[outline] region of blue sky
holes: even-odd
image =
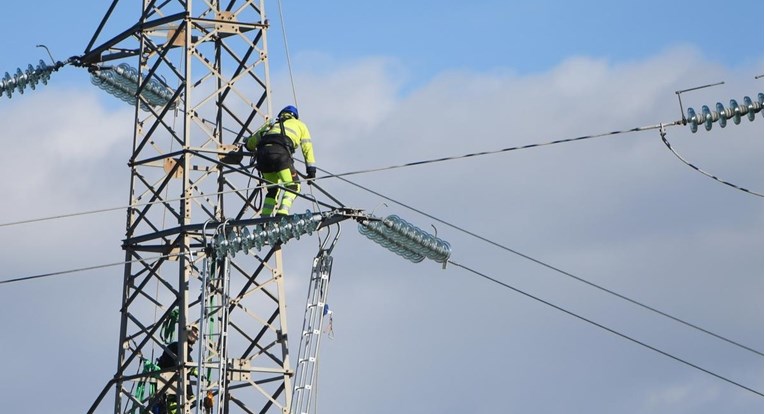
[[[309,51],[326,53],[340,60],[353,60],[370,56],[393,57],[402,61],[418,84],[444,70],[511,70],[522,75],[550,69],[569,56],[582,55],[618,62],[629,62],[648,57],[666,48],[684,44],[697,46],[706,58],[733,66],[756,63],[764,45],[759,29],[762,25],[763,5],[750,0],[733,7],[723,7],[711,1],[684,1],[666,2],[651,0],[641,2],[526,2],[515,4],[499,1],[455,2],[424,1],[410,2],[387,2],[384,7],[370,7],[365,3],[346,1],[333,2],[330,7],[322,3],[303,2],[283,4],[289,45],[293,54]],[[92,0],[78,2],[79,8],[70,7],[67,3],[43,2],[44,8],[31,4],[16,5],[14,14],[21,17],[7,23],[7,32],[20,34],[0,40],[1,49],[16,51],[2,60],[10,66],[32,63],[47,56],[36,45],[45,43],[59,60],[81,53],[106,9],[107,4]],[[273,1],[267,5],[273,26],[271,47],[274,51],[281,50],[282,39],[278,10]],[[273,69],[281,69],[286,62],[279,54],[272,62]],[[118,15],[110,21],[123,20],[127,26],[135,17]],[[41,26],[29,31],[29,19],[23,17],[33,17]],[[56,19],[44,19],[41,10],[50,15],[63,17]],[[130,3],[120,3],[127,12]]]
[[[692,44],[701,48],[705,57],[732,65],[757,62],[762,46],[762,37],[758,29],[762,24],[762,5],[753,0],[734,7],[722,7],[712,2],[674,1],[611,2],[593,1],[563,2],[505,2],[501,1],[445,2],[440,1],[386,2],[384,6],[372,7],[365,3],[341,0],[328,8],[325,3],[306,3],[284,7],[290,46],[295,50],[320,50],[340,59],[355,59],[361,56],[393,56],[404,61],[415,77],[429,78],[445,69],[486,70],[512,70],[523,75],[549,69],[573,54],[605,58],[615,62],[631,62],[679,44]],[[748,48],[753,53],[740,53]]]
[[[435,2],[283,2],[300,111],[314,137],[318,167],[338,173],[672,122],[681,117],[675,91],[724,80],[726,84],[682,95],[684,106],[699,107],[762,93],[763,53],[763,2],[749,1],[727,4],[703,0],[666,2]],[[323,186],[347,205],[401,216],[425,229],[434,224],[454,248],[453,260],[685,360],[763,392],[763,358],[709,337],[416,213],[408,205],[572,274],[762,351],[763,345],[763,199],[725,186],[685,166],[664,146],[656,130],[355,176],[354,181],[402,203],[398,204],[333,179]],[[452,266],[444,270],[432,263],[411,264],[370,243],[349,227],[335,250],[332,293],[336,336],[322,344],[320,413],[447,412],[760,413],[763,398]],[[132,109],[91,85],[84,70],[68,67],[54,74],[48,86],[0,100],[0,123],[4,125],[0,214],[5,222],[120,206],[128,199],[128,160],[132,123]],[[13,396],[3,409],[24,413],[45,387],[47,398],[34,404],[42,411],[84,412],[111,376],[116,359],[122,267],[101,271],[0,286],[0,301],[14,312],[0,312],[0,352],[11,357],[0,378],[0,389]],[[123,211],[0,228],[2,279],[122,261]],[[9,5],[0,43],[0,74],[47,58],[37,44],[46,44],[58,60],[83,52],[107,5],[97,0],[45,1]],[[762,194],[763,190],[763,117],[694,134],[686,127],[668,127],[668,139],[683,156],[706,171]],[[315,245],[303,240],[285,247],[290,310],[301,309]],[[275,106],[292,102],[276,3],[268,6],[273,29],[269,33]],[[290,313],[290,328],[301,327],[302,312]],[[130,13],[117,15],[114,22],[132,24]]]

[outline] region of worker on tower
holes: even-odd
[[[172,391],[168,391],[150,411],[154,414],[177,414],[177,395]],[[161,356],[157,360],[157,365],[161,369],[176,367],[179,353],[179,343],[176,341],[167,345]],[[193,361],[191,355],[192,347],[196,342],[199,336],[199,330],[197,324],[193,324],[186,327],[187,347],[187,353],[189,361]],[[189,379],[186,394],[188,400],[194,398],[193,390]],[[196,368],[192,368],[192,374],[196,376]]]
[[[266,181],[270,184],[276,184],[280,186],[270,186],[265,197],[261,217],[271,216],[275,208],[277,215],[287,215],[292,204],[300,190],[300,185],[294,164],[293,155],[296,148],[300,147],[305,161],[308,184],[316,177],[316,169],[312,143],[309,131],[306,125],[299,120],[298,111],[295,106],[289,105],[280,111],[275,122],[267,124],[246,140],[246,149],[256,152],[257,167]],[[276,209],[277,203],[281,195],[281,201]]]

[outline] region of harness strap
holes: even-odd
[[[259,149],[266,145],[271,145],[275,144],[283,146],[290,154],[293,154],[295,150],[294,144],[285,132],[284,120],[281,116],[278,120],[279,128],[279,133],[267,133],[263,135],[257,147]]]
[[[279,145],[285,148],[290,154],[294,153],[294,147],[291,139],[286,136],[279,134],[267,134],[262,136],[262,137],[258,144],[257,149],[260,152],[262,148],[268,145]]]
[[[144,376],[139,382],[136,388],[135,396],[139,401],[143,401],[146,394],[146,385],[148,385],[148,397],[153,396],[156,392],[156,383],[153,381],[148,381]],[[160,367],[149,360],[145,360],[143,364],[143,374],[155,372],[159,371]]]
[[[171,342],[173,338],[178,321],[179,317],[179,312],[178,308],[174,308],[171,312],[170,317],[164,321],[162,326],[160,335],[162,340],[167,344]]]

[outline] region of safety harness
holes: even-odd
[[[257,146],[258,151],[267,145],[279,145],[283,147],[289,154],[293,154],[295,150],[294,144],[292,140],[286,135],[283,121],[285,120],[281,116],[278,120],[279,127],[281,132],[277,134],[271,133],[267,133],[262,136]]]
[[[175,333],[179,317],[179,311],[176,306],[171,312],[168,318],[162,323],[161,329],[160,336],[164,343],[168,344],[173,341],[173,337]]]
[[[279,133],[269,133],[275,129],[276,124],[272,125],[268,131],[261,136],[256,149],[257,165],[258,170],[265,173],[276,172],[293,167],[293,160],[292,155],[295,149],[293,141],[285,134],[284,119],[280,116],[278,120],[279,126]]]

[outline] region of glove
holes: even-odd
[[[245,149],[246,149],[253,152],[256,150],[256,142],[258,141],[255,135],[254,135],[244,140],[244,145]]]
[[[306,169],[306,173],[309,180],[315,179],[316,177],[316,167],[312,166],[308,166]]]
[[[219,155],[221,162],[228,164],[238,164],[242,161],[244,154],[242,147],[243,146],[237,145],[232,150],[227,153]]]

